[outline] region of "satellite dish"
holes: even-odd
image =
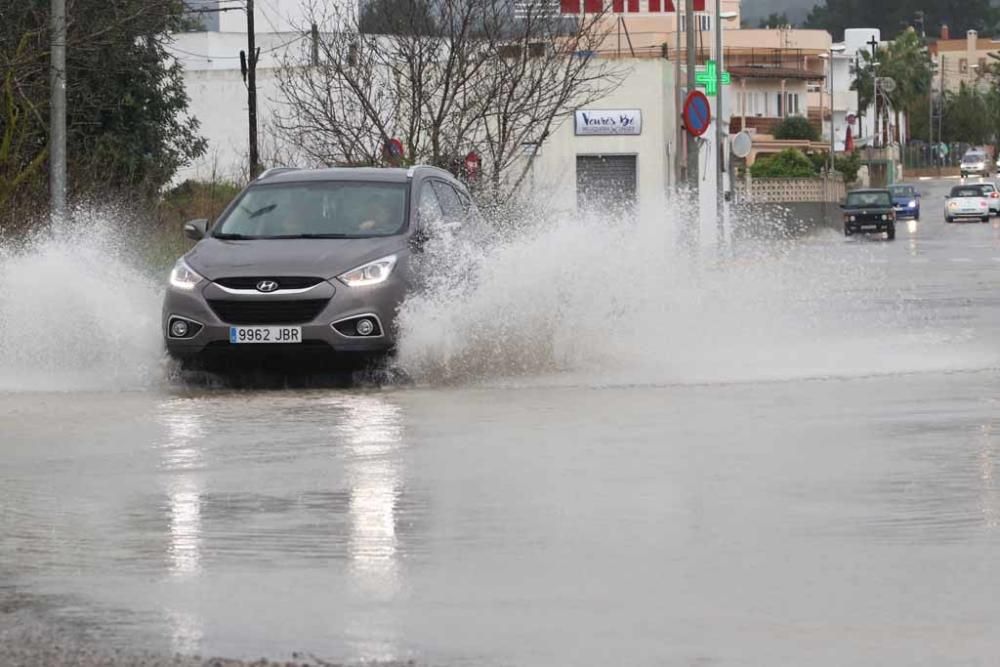
[[[879,78],[879,87],[889,94],[895,91],[897,86],[895,80],[891,78],[887,77]]]
[[[731,151],[734,156],[738,158],[745,158],[750,155],[752,148],[752,138],[750,134],[745,131],[741,131],[731,139]]]

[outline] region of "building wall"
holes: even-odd
[[[571,211],[576,209],[576,156],[581,155],[637,155],[637,195],[639,209],[663,207],[667,188],[672,182],[672,159],[675,154],[675,141],[673,129],[675,125],[672,67],[668,61],[657,59],[630,60],[630,72],[621,87],[598,104],[588,105],[587,109],[639,109],[642,113],[642,133],[637,136],[576,136],[572,118],[565,121],[543,146],[532,167],[528,181],[530,189],[545,197],[547,202],[556,210]]]
[[[989,55],[1000,53],[1000,40],[980,37],[976,31],[969,31],[964,39],[939,40],[932,49],[932,56],[938,67],[934,83],[935,91],[943,89],[949,92],[957,92],[962,84],[986,88],[991,85],[990,77],[984,75],[985,71],[997,62]]]
[[[675,127],[672,68],[669,62],[659,59],[629,60],[629,73],[621,87],[599,103],[587,107],[591,109],[640,109],[642,113],[642,133],[637,136],[575,136],[573,118],[567,119],[541,148],[527,182],[540,191],[562,197],[551,202],[558,208],[573,209],[576,201],[575,178],[575,155],[612,154],[633,154],[637,156],[638,197],[640,205],[655,199],[672,178],[672,164],[666,157],[673,154],[675,140],[671,128]],[[222,178],[240,180],[246,178],[248,154],[247,92],[239,69],[185,70],[185,82],[190,101],[190,111],[201,123],[200,133],[209,141],[207,153],[191,165],[179,171],[174,180]],[[283,104],[275,68],[262,68],[257,70],[259,142],[262,162],[267,166],[294,159],[295,147],[284,144],[269,130]]]
[[[187,70],[184,75],[186,89],[190,99],[189,112],[200,121],[200,134],[209,141],[206,154],[176,174],[175,182],[191,179],[199,180],[222,179],[241,181],[248,177],[248,138],[247,91],[239,70],[225,69]],[[282,146],[267,130],[281,104],[275,68],[262,68],[257,70],[259,143],[262,161],[268,166],[276,166],[270,162],[273,155],[288,152],[288,147]]]

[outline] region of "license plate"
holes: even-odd
[[[245,326],[232,326],[230,330],[230,344],[263,344],[274,343],[285,344],[302,342],[301,327],[277,326],[255,326],[251,327]]]

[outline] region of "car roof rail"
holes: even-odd
[[[447,170],[437,166],[429,164],[416,164],[409,167],[407,171],[407,177],[411,178],[414,176],[417,169],[428,169],[443,172],[447,174],[452,175]]]
[[[300,168],[292,167],[272,167],[262,172],[255,180],[262,180],[269,177],[280,174],[300,170]]]

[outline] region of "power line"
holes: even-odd
[[[239,60],[241,56],[216,56],[188,51],[171,45],[169,49],[175,52],[194,57],[210,60]],[[309,37],[305,33],[294,38],[282,43],[261,51],[261,54],[271,53]]]

